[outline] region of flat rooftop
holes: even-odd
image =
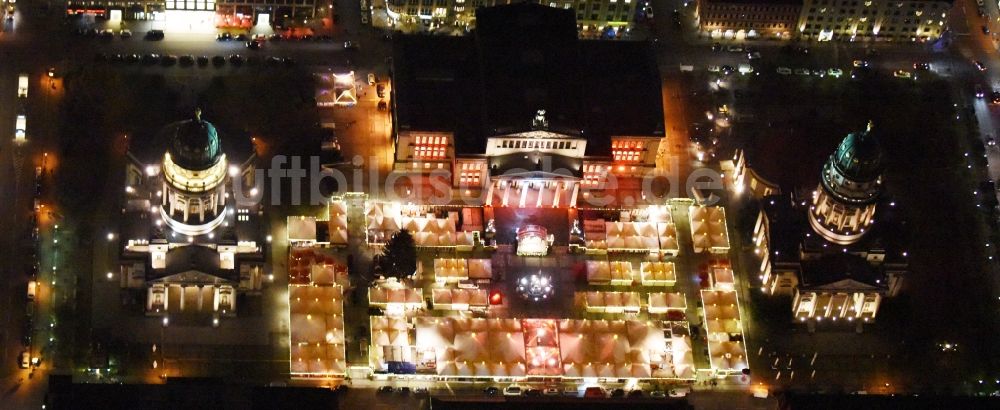
[[[664,126],[660,77],[652,49],[646,42],[580,40],[576,38],[576,24],[572,10],[562,10],[535,4],[522,3],[481,9],[477,12],[477,30],[474,35],[465,37],[402,36],[395,42],[394,67],[396,118],[399,130],[449,131],[454,133],[457,154],[483,154],[487,137],[529,129],[537,110],[545,110],[550,130],[588,137],[588,155],[610,156],[610,135],[663,136]]]

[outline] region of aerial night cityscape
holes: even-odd
[[[1000,2],[991,0],[167,0],[0,0],[0,136],[0,409],[333,409],[360,410],[621,409],[1000,409],[1000,118]]]

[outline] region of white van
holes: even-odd
[[[17,115],[15,123],[15,141],[24,141],[26,138],[26,116],[22,114]]]
[[[29,82],[29,78],[27,74],[20,74],[18,78],[18,97],[23,98],[27,97]]]

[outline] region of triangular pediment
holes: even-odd
[[[549,131],[543,130],[534,130],[528,131],[494,136],[494,138],[537,138],[541,139],[564,138],[580,138],[577,136],[573,136]]]
[[[850,278],[846,278],[837,281],[822,285],[807,287],[811,290],[842,291],[871,291],[880,290],[880,287],[858,281]]]
[[[173,283],[196,284],[213,284],[228,283],[229,281],[223,278],[204,272],[197,270],[189,270],[162,277],[153,281],[154,282]]]

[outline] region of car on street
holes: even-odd
[[[542,395],[542,391],[538,389],[528,389],[523,393],[527,396],[533,397],[537,397]]]
[[[20,368],[23,369],[28,369],[30,366],[30,356],[28,352],[29,351],[23,351],[19,354],[18,363]]]
[[[982,31],[984,35],[989,35],[990,31],[988,27],[986,25],[982,25],[981,28]]]
[[[17,96],[21,98],[26,98],[28,94],[29,82],[29,78],[28,74],[23,73],[19,74],[18,81]]]
[[[254,41],[249,41],[245,42],[245,47],[252,50],[258,50],[261,48],[263,43],[258,40],[252,40]]]
[[[826,70],[818,69],[813,69],[811,74],[819,77],[824,77],[826,74]]]
[[[722,50],[722,45],[719,43],[717,42],[712,44],[711,49],[714,53],[715,52]]]
[[[249,36],[246,34],[240,34],[234,37],[236,38],[233,38],[237,41],[245,42],[250,40]]]
[[[430,390],[426,387],[417,387],[413,389],[413,393],[416,395],[428,395]]]
[[[1000,104],[1000,91],[993,91],[991,94],[990,100],[992,104]]]
[[[606,398],[607,394],[603,387],[597,386],[590,386],[585,389],[584,394],[584,398]]]
[[[380,83],[376,85],[376,89],[377,95],[380,99],[385,97],[385,85]]]
[[[190,55],[184,55],[180,57],[179,58],[179,63],[184,66],[189,66],[194,64],[195,60],[194,56]]]
[[[376,84],[377,80],[376,75],[373,73],[369,73],[367,76],[367,81],[369,86],[373,86]]]
[[[668,393],[670,397],[678,398],[685,397],[690,393],[691,389],[688,387],[679,387],[670,389]]]
[[[720,69],[721,72],[726,75],[730,75],[737,70],[733,67],[728,65],[723,65]]]
[[[974,60],[974,63],[978,70],[981,71],[986,71],[987,69],[985,65],[980,61],[978,60]]]
[[[914,63],[913,66],[914,70],[919,70],[926,71],[930,69],[930,67],[929,63],[923,62],[917,62],[919,63]]]
[[[178,57],[174,55],[166,55],[161,58],[161,65],[166,66],[171,66],[175,65],[178,61]]]
[[[243,65],[244,59],[241,55],[237,54],[234,54],[229,56],[229,63],[237,66]]]
[[[127,39],[131,38],[133,34],[132,33],[129,29],[124,29],[119,32],[120,39]]]
[[[721,70],[719,66],[717,65],[709,65],[706,69],[710,72],[718,72]]]
[[[405,386],[401,387],[400,386],[397,390],[397,394],[398,393],[405,396],[410,394],[411,393],[411,389],[409,387]]]
[[[617,398],[625,397],[625,393],[624,389],[619,388],[615,388],[617,389],[613,389],[610,393],[608,397]]]
[[[866,60],[862,60],[858,59],[860,60],[854,60],[852,63],[853,67],[857,68],[864,67],[868,67],[870,64],[870,62]]]
[[[22,114],[17,114],[15,121],[15,140],[23,141],[26,137],[26,115]]]
[[[520,386],[512,385],[505,388],[504,387],[503,394],[505,396],[521,396],[523,391],[523,390]]]
[[[642,397],[644,392],[640,389],[633,389],[635,390],[630,390],[627,394],[628,397]]]
[[[485,388],[484,388],[483,392],[488,396],[495,396],[499,394],[500,394],[500,389],[494,386],[490,386]]]
[[[912,78],[912,74],[908,71],[904,70],[897,70],[894,72],[894,76],[898,78],[905,78],[907,79]]]
[[[748,64],[739,64],[738,67],[738,71],[741,75],[745,75],[750,74],[754,72],[754,68]]]
[[[548,387],[543,390],[543,395],[548,396],[558,396],[560,395],[560,391],[558,388],[552,387]]]
[[[789,75],[793,73],[793,72],[790,68],[786,67],[778,67],[777,70],[776,70],[778,74],[783,75]]]
[[[164,39],[165,37],[164,32],[161,30],[153,29],[154,30],[149,30],[146,34],[145,39],[153,41],[159,41]]]
[[[378,395],[379,394],[391,394],[394,390],[392,386],[380,386],[377,390]]]
[[[217,67],[220,67],[226,64],[226,58],[222,56],[217,56],[212,57],[212,64]]]
[[[141,57],[137,54],[132,53],[134,54],[125,55],[125,62],[129,64],[134,64],[140,61]]]
[[[114,38],[115,36],[114,31],[110,29],[105,29],[100,32],[99,37],[104,40],[110,40]]]
[[[735,53],[740,53],[744,52],[744,50],[742,46],[738,45],[732,45],[727,48],[727,51]]]
[[[799,68],[794,70],[794,74],[796,75],[807,76],[811,74],[810,70],[808,69],[803,68]]]
[[[359,48],[359,44],[357,42],[351,41],[345,41],[344,44],[344,49],[347,50],[356,50]]]
[[[752,52],[748,52],[747,54],[747,58],[750,60],[756,60],[761,58],[761,56],[760,52],[754,51]]]
[[[219,33],[216,38],[217,41],[230,41],[234,38],[233,37],[230,33],[226,32],[223,33]]]
[[[27,287],[27,299],[28,301],[32,301],[36,298],[38,284],[37,281],[32,280],[28,282]]]
[[[368,16],[366,13],[362,13],[360,17],[362,25],[363,24],[368,24],[369,20],[368,21]]]
[[[649,396],[652,398],[659,398],[661,399],[666,397],[666,393],[660,390],[655,390],[651,392],[650,392]]]
[[[843,70],[839,68],[831,68],[827,70],[827,74],[833,77],[838,78],[842,76],[843,74]]]
[[[983,98],[985,97],[985,93],[984,88],[981,84],[976,84],[974,88],[975,97],[978,98]]]
[[[207,66],[210,60],[208,56],[201,56],[197,57],[197,62],[198,66],[202,67]]]

